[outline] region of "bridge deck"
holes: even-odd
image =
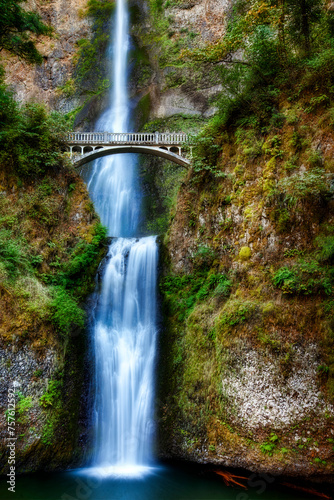
[[[183,150],[186,145],[189,145],[191,151],[191,145],[187,134],[179,133],[120,133],[98,132],[72,132],[68,134],[68,145],[71,157],[74,165],[79,166],[107,155],[126,153],[139,153],[150,154],[170,160],[177,164],[187,168],[190,166],[190,160],[186,158]]]
[[[72,132],[68,134],[68,145],[98,145],[125,144],[163,145],[183,145],[189,143],[189,138],[187,134],[179,133],[120,133],[98,132]]]

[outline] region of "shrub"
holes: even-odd
[[[86,314],[78,305],[72,296],[62,288],[59,287],[54,289],[54,298],[51,304],[51,317],[53,322],[58,330],[63,336],[69,334],[74,327],[83,328],[85,323]]]
[[[325,179],[325,175],[323,170],[319,168],[315,168],[304,173],[297,173],[279,181],[277,186],[278,190],[285,194],[287,201],[291,204],[296,204],[299,200],[303,200],[315,198],[324,197],[328,194],[329,190]]]
[[[318,253],[318,257],[320,261],[325,263],[332,264],[334,263],[334,236],[330,235],[328,236],[321,236],[316,239],[316,242],[319,248]]]
[[[232,282],[228,279],[226,275],[218,274],[207,274],[202,271],[195,274],[186,274],[181,276],[177,275],[170,275],[164,278],[160,285],[161,290],[164,295],[172,314],[178,313],[178,318],[181,322],[189,315],[197,301],[201,301],[213,296],[223,296],[227,297],[231,292]]]
[[[87,277],[87,271],[91,265],[95,263],[102,246],[106,241],[107,229],[99,223],[96,223],[94,230],[94,235],[90,244],[83,240],[80,240],[71,252],[69,260],[63,263],[58,261],[53,262],[53,266],[58,269],[53,274],[43,275],[42,278],[44,282],[59,286],[64,289],[78,287],[77,293],[80,293],[80,286],[85,284],[85,281]]]
[[[211,248],[205,245],[201,245],[194,254],[191,260],[193,264],[196,269],[209,269],[212,265],[216,257],[216,252]]]
[[[45,105],[31,103],[21,106],[16,110],[17,106],[10,102],[14,99],[2,87],[2,93],[7,95],[7,112],[5,116],[5,124],[0,123],[0,136],[2,143],[2,147],[0,153],[0,162],[10,171],[22,177],[27,177],[31,178],[42,177],[49,171],[62,167],[64,160],[62,149],[65,143],[65,136],[67,129],[67,124],[65,119],[61,114],[56,112],[48,113]],[[1,88],[0,90],[0,99],[1,101]]]
[[[321,267],[318,262],[310,260],[312,261],[301,261],[290,268],[284,267],[276,271],[273,277],[273,284],[287,294],[308,295],[319,293],[331,294],[333,289],[333,278],[332,273],[325,268]]]
[[[0,258],[4,267],[8,274],[9,278],[15,278],[18,276],[19,272],[30,268],[30,263],[26,251],[26,243],[23,239],[19,239],[14,237],[12,231],[7,229],[0,229]]]

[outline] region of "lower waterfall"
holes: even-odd
[[[108,253],[101,293],[94,324],[94,337],[96,361],[96,396],[94,412],[95,418],[95,450],[94,465],[106,468],[119,473],[127,472],[132,468],[148,465],[152,459],[153,409],[154,365],[156,338],[156,288],[157,246],[154,236],[138,239],[128,239],[118,238],[111,245]]]

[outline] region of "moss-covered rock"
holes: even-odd
[[[293,161],[294,169],[285,168],[286,160],[296,153],[291,141],[292,125],[286,122],[265,135],[243,126],[215,138],[216,144],[222,140],[216,159],[216,169],[193,169],[182,184],[165,244],[161,282],[165,323],[160,345],[159,420],[159,452],[162,457],[240,467],[277,474],[329,478],[333,470],[332,429],[334,418],[332,373],[333,329],[331,318],[333,286],[331,247],[334,224],[330,178],[332,174],[332,141],[328,139],[328,115],[321,111],[310,120],[300,109],[299,122],[304,141]],[[310,160],[310,143],[314,133],[322,147],[321,168]],[[221,283],[200,292],[212,276],[220,276]],[[294,123],[295,134],[300,128]]]
[[[0,402],[1,410],[1,435],[7,437],[7,424],[6,417],[8,389],[13,389],[16,394],[16,421],[15,434],[18,439],[16,447],[17,464],[22,472],[43,469],[60,469],[81,461],[89,446],[83,449],[83,443],[88,440],[85,421],[89,407],[85,398],[85,355],[87,347],[83,301],[94,288],[97,267],[105,252],[105,232],[95,212],[82,179],[73,169],[66,168],[34,179],[20,178],[0,168],[1,187],[0,201],[1,209],[0,232],[1,243],[0,258],[1,279],[0,286],[0,305],[2,312],[0,331],[1,364],[0,368],[1,386]],[[0,471],[7,472],[7,455],[3,447]]]

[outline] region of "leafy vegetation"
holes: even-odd
[[[30,63],[41,63],[43,60],[42,56],[38,51],[36,47],[36,43],[33,37],[41,35],[46,35],[50,36],[52,32],[52,28],[44,23],[39,15],[21,6],[27,0],[0,0],[0,51],[5,50],[10,52],[16,55]]]
[[[211,63],[218,71],[223,89],[217,102],[219,111],[197,138],[194,150],[194,165],[197,170],[208,170],[215,175],[220,175],[220,171],[217,167],[223,144],[226,144],[226,128],[231,127],[256,130],[258,134],[263,134],[272,129],[280,129],[287,118],[280,110],[283,97],[293,101],[299,99],[305,93],[304,104],[306,113],[312,113],[321,107],[331,107],[334,98],[333,85],[334,53],[333,49],[334,33],[334,15],[322,0],[306,0],[302,2],[295,0],[254,0],[250,1],[238,0],[233,7],[233,12],[227,27],[227,34],[215,43],[203,45],[199,48],[183,50],[183,60]],[[309,185],[316,183],[320,188],[319,179],[304,179]]]
[[[196,303],[208,299],[210,296],[215,297],[219,296],[227,298],[231,292],[232,283],[226,275],[216,274],[208,274],[203,270],[195,274],[173,275],[166,276],[161,283],[161,290],[169,306],[171,314],[177,314],[178,320],[181,321],[188,317]]]
[[[274,433],[271,433],[269,440],[261,444],[260,447],[262,453],[267,454],[270,456],[274,455],[273,454],[275,450],[276,451],[279,440],[278,436]],[[284,448],[280,451],[284,450]]]
[[[18,420],[17,418],[18,423],[22,424],[27,423],[28,419],[28,415],[27,414],[29,410],[32,406],[32,397],[30,396],[25,397],[20,391],[17,394],[18,397],[18,401],[16,406],[16,410],[18,414]]]
[[[40,404],[45,408],[51,407],[54,406],[55,402],[60,398],[61,393],[61,389],[63,384],[62,380],[50,380],[48,384],[47,390],[45,392],[40,398]]]
[[[314,253],[314,257],[309,256],[308,259],[302,258],[292,265],[282,267],[275,272],[273,278],[273,284],[287,294],[306,295],[321,294],[332,295],[334,284],[334,270],[332,265],[333,253],[333,235],[323,235],[315,240],[319,248]]]
[[[7,171],[20,177],[29,178],[40,177],[57,169],[61,169],[66,160],[62,151],[65,143],[65,134],[67,130],[67,124],[65,119],[60,113],[54,112],[49,113],[44,105],[33,103],[21,105],[16,102],[13,95],[7,88],[3,82],[3,75],[0,69],[0,138],[2,146],[0,153],[0,163],[5,167]]]

